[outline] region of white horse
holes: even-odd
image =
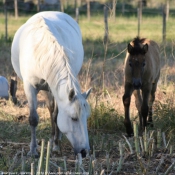
[[[11,59],[14,69],[17,74],[23,81],[25,93],[27,98],[30,111],[29,117],[29,121],[31,128],[31,135],[30,152],[27,154],[37,156],[36,128],[38,123],[37,104],[37,94],[39,90],[50,90],[54,97],[58,106],[59,110],[57,118],[57,125],[61,132],[65,134],[73,147],[75,154],[80,153],[85,157],[85,150],[90,150],[87,127],[87,119],[90,114],[90,107],[86,100],[90,92],[90,89],[85,93],[81,94],[80,86],[77,79],[77,76],[81,68],[83,61],[84,53],[81,34],[79,27],[75,20],[65,13],[57,12],[41,12],[31,17],[24,25],[23,25],[18,29],[14,37],[11,50]]]

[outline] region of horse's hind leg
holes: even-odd
[[[30,84],[29,83],[24,81],[24,88],[25,92],[28,102],[30,112],[29,117],[29,121],[31,129],[31,137],[30,150],[28,154],[29,156],[33,156],[37,157],[38,156],[37,149],[36,132],[36,128],[38,124],[38,118],[39,118],[36,109],[37,111],[37,95],[38,91]]]
[[[42,93],[45,97],[47,107],[49,111],[51,120],[52,130],[52,134],[51,132],[52,137],[53,149],[54,152],[56,152],[60,151],[59,142],[59,138],[61,141],[61,134],[62,134],[59,129],[57,125],[57,120],[58,110],[58,106],[52,94],[51,93],[51,92],[42,91]]]

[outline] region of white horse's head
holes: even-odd
[[[86,100],[88,97],[90,93],[91,89],[90,89],[86,92],[82,94],[75,94],[75,93],[74,89],[71,89],[61,105],[62,107],[59,106],[59,111],[57,119],[57,124],[61,132],[66,135],[72,146],[74,150],[75,154],[81,153],[84,158],[86,155],[86,150],[90,150],[89,141],[87,127],[87,120],[90,114],[90,108],[88,103]]]

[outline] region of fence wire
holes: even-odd
[[[117,6],[115,8],[115,13],[113,13],[112,0],[109,1],[106,1],[106,3],[100,3],[100,1],[91,1],[90,4],[90,11],[91,15],[92,15],[105,12],[103,11],[105,5],[108,9],[108,13],[110,17],[111,14],[115,14],[115,18],[116,18],[121,15],[127,15],[125,16],[133,15],[138,16],[138,34],[139,36],[140,28],[140,21],[142,18],[142,16],[162,16],[163,21],[162,26],[163,29],[162,34],[162,39],[166,41],[166,22],[165,18],[170,15],[175,16],[175,8],[173,9],[173,5],[175,6],[175,2],[171,1],[171,5],[163,4],[153,1],[151,5],[155,8],[150,8],[142,6],[139,6],[140,0],[135,0],[129,2],[124,0],[120,2],[120,0],[117,1],[115,0],[116,3],[113,3]],[[65,12],[74,16],[78,14],[79,15],[87,13],[87,6],[86,1],[78,1],[80,2],[78,8],[78,13],[76,13],[77,8],[77,4],[74,4],[75,1],[61,0],[62,4],[62,8],[60,3],[52,4],[53,0],[47,1],[49,0],[41,0],[31,1],[25,2],[21,0],[4,0],[5,4],[0,0],[0,12],[4,14],[4,21],[5,21],[4,25],[8,25],[8,22],[9,14],[18,18],[18,16],[26,14],[33,14],[38,12],[39,11],[51,10],[58,11],[65,11]],[[8,26],[4,26],[5,30],[6,28],[5,34],[5,38],[9,37],[8,36]],[[75,20],[76,19],[80,19],[76,16]],[[17,2],[16,6],[15,7],[15,2]],[[37,2],[39,2],[39,6],[38,4]],[[121,3],[124,2],[126,3]],[[168,8],[168,13],[167,11]]]

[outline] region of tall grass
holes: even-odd
[[[94,130],[98,130],[112,132],[116,131],[123,130],[123,116],[122,116],[113,108],[109,106],[111,105],[105,105],[104,103],[100,103],[97,107],[96,105],[95,108],[92,108],[91,115],[91,116],[88,121],[88,128]]]

